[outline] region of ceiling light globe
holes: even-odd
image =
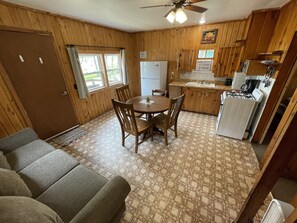
[[[186,15],[180,7],[179,9],[177,9],[175,17],[176,21],[180,23],[184,23],[187,19],[187,16]]]
[[[171,23],[173,23],[175,19],[175,13],[176,12],[172,11],[166,16],[166,19]]]
[[[203,24],[207,22],[206,21],[205,19],[200,19],[199,24]]]

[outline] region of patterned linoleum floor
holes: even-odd
[[[174,132],[169,131],[169,145],[165,148],[162,136],[155,136],[153,143],[149,140],[139,146],[138,154],[134,154],[134,136],[126,138],[126,147],[121,147],[121,135],[120,126],[113,110],[106,113],[82,126],[89,133],[78,140],[66,147],[60,147],[52,142],[55,147],[61,148],[76,158],[83,164],[95,170],[109,179],[116,175],[120,175],[128,181],[132,189],[126,201],[127,210],[121,222],[169,222],[204,222],[232,222],[236,217],[259,171],[256,157],[249,142],[236,140],[215,135],[215,127],[216,117],[201,114],[182,111],[179,116],[178,129],[178,138],[174,138]],[[265,205],[258,213],[255,222],[259,221],[265,210]]]

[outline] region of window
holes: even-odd
[[[107,71],[108,81],[110,85],[121,83],[122,83],[122,79],[123,79],[121,71],[121,67],[120,56],[119,54],[105,54],[104,57],[105,59],[106,73]]]
[[[200,50],[198,51],[198,55],[197,57],[195,70],[198,71],[211,71],[212,69],[213,60],[214,56],[214,49],[211,49],[207,50]]]
[[[103,75],[102,68],[100,62],[100,54],[79,54],[79,59],[85,81],[89,91],[93,91],[104,86]]]
[[[107,86],[110,85],[118,84],[123,82],[121,67],[121,61],[120,54],[115,54],[117,53],[112,54],[92,53],[79,53],[79,60],[84,77],[85,81],[89,91],[94,91]],[[104,56],[104,61],[103,59]]]
[[[212,50],[199,50],[198,53],[198,59],[213,58],[214,58],[214,49],[210,49]]]

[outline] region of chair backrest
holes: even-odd
[[[170,104],[167,116],[167,127],[171,127],[172,126],[176,123],[182,106],[185,96],[185,94],[184,94],[180,96],[172,99],[170,100]]]
[[[128,103],[118,101],[114,99],[112,99],[112,103],[116,114],[120,123],[122,130],[126,131],[133,134],[134,133],[135,133],[138,131],[135,117],[133,106],[133,104],[126,104]]]
[[[129,85],[126,85],[116,88],[116,92],[118,97],[118,100],[122,102],[126,102],[127,100],[131,98],[130,90],[129,89]]]
[[[167,93],[167,90],[155,89],[152,90],[152,95],[155,96],[161,96],[166,97]]]

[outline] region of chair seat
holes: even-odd
[[[166,127],[167,115],[163,113],[161,113],[151,119],[150,122],[156,126],[158,128],[164,129]]]
[[[140,133],[147,130],[152,124],[149,122],[138,118],[134,119],[136,120],[137,128],[138,128],[138,132]]]

